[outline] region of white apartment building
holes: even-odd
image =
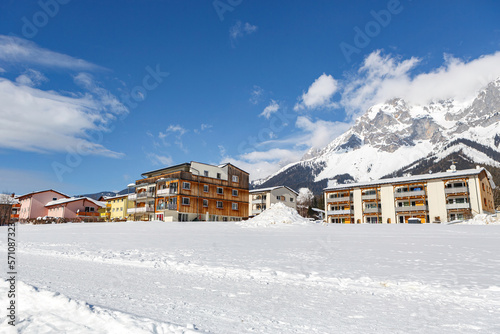
[[[282,203],[294,209],[298,208],[297,207],[297,199],[298,193],[292,189],[286,186],[277,186],[273,187],[251,190],[249,193],[249,214],[251,217],[259,214],[268,208],[275,203]]]
[[[374,181],[337,185],[324,189],[325,205],[325,214],[329,223],[399,223],[418,222],[422,223],[443,222],[459,219],[466,219],[477,214],[490,213],[495,213],[493,194],[495,185],[489,172],[483,168],[470,169],[458,171],[453,166],[447,172],[433,173],[403,177],[384,179]]]

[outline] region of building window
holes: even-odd
[[[217,173],[217,179],[221,179],[221,173]]]
[[[223,207],[223,202],[221,201],[217,201],[216,206],[217,208],[222,209]]]
[[[182,205],[190,205],[190,198],[186,197],[183,197],[182,200]]]
[[[223,194],[223,188],[222,187],[218,187],[217,190],[217,194]]]
[[[204,199],[203,200],[203,207],[208,207],[208,200]]]
[[[120,211],[123,211],[123,207],[122,208],[121,206]]]
[[[204,172],[204,176],[207,177],[209,177],[209,173],[206,169]]]
[[[293,202],[294,201],[293,197],[290,197],[290,202]]]
[[[208,185],[204,185],[203,189],[205,193],[206,191],[208,194],[209,190],[209,186]]]
[[[188,190],[190,190],[190,183],[188,182],[183,182],[183,189]]]
[[[232,210],[238,210],[238,203],[232,203]]]
[[[232,191],[232,195],[234,196],[238,196],[238,190],[234,189]]]
[[[56,198],[51,199],[54,201],[58,199]]]
[[[239,179],[237,175],[233,175],[232,177],[232,181],[235,182],[239,182]]]

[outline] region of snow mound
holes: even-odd
[[[300,216],[296,210],[287,206],[282,203],[275,203],[269,208],[264,211],[257,216],[246,221],[238,222],[238,224],[244,227],[268,227],[273,226],[296,225],[307,225],[312,224],[309,219]]]
[[[500,225],[500,215],[496,214],[492,215],[483,214],[479,214],[475,216],[471,219],[456,224],[458,225]]]
[[[4,329],[11,329],[13,333],[52,333],[56,332],[63,333],[125,333],[144,334],[149,333],[178,334],[199,333],[193,325],[181,326],[153,320],[91,305],[84,302],[72,299],[63,295],[34,287],[19,281],[17,282],[18,308],[17,313],[18,319],[15,327],[8,324],[9,318],[4,315],[0,315],[0,327]],[[0,292],[1,296],[7,296],[8,282],[1,280],[0,285]],[[7,309],[5,298],[1,304],[3,310]]]

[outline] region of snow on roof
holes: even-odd
[[[251,193],[255,193],[271,191],[277,189],[282,188],[286,188],[291,191],[297,195],[298,195],[298,192],[294,190],[287,186],[276,186],[272,187],[264,188],[250,190],[249,192]]]
[[[127,194],[121,194],[123,195],[109,196],[103,196],[103,197],[106,201],[120,198],[126,197],[129,195]]]
[[[477,169],[468,169],[459,171],[451,172],[443,172],[437,173],[416,175],[404,177],[389,178],[366,182],[351,183],[345,184],[341,184],[330,187],[324,188],[325,191],[332,190],[337,190],[351,188],[355,188],[371,186],[394,183],[409,183],[417,181],[437,179],[453,178],[462,176],[479,175],[482,171],[486,171],[485,168],[479,168]]]
[[[94,204],[98,206],[103,207],[107,204],[104,202],[97,201],[88,197],[80,197],[76,198],[74,197],[72,198],[61,199],[57,200],[48,202],[45,206],[47,207],[50,206],[58,205],[71,202],[82,200],[87,200],[94,203]]]

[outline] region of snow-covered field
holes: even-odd
[[[188,223],[128,222],[98,224],[24,225],[18,227],[18,298],[20,322],[17,327],[23,333],[188,333],[193,332],[234,333],[500,333],[500,225],[351,225],[291,224],[255,225],[249,229],[233,223],[193,222]],[[0,332],[5,331],[7,282],[0,282]],[[0,229],[0,253],[3,276],[6,272],[6,227]]]

